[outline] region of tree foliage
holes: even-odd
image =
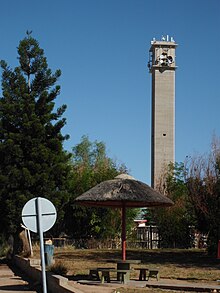
[[[117,165],[116,162],[109,158],[106,153],[105,143],[96,141],[92,143],[87,136],[83,136],[80,143],[73,148],[71,184],[71,200],[66,210],[65,218],[66,230],[69,235],[77,239],[84,238],[88,239],[92,237],[98,239],[114,238],[121,233],[121,217],[119,209],[103,208],[88,208],[79,206],[74,204],[74,199],[86,191],[103,181],[112,179],[120,173],[124,173],[127,172],[125,165]],[[128,222],[133,222],[133,214],[128,212]]]
[[[161,247],[178,248],[187,248],[191,246],[190,227],[193,225],[194,221],[193,215],[190,211],[191,207],[188,202],[188,193],[187,188],[185,182],[185,169],[184,164],[180,163],[170,164],[168,168],[166,173],[163,174],[163,180],[159,181],[164,183],[162,186],[157,186],[158,190],[168,196],[174,203],[174,205],[168,208],[159,208],[152,210],[153,217],[153,221],[158,225],[159,232],[161,240]]]
[[[208,248],[210,253],[217,254],[217,249],[218,241],[220,238],[220,169],[220,140],[213,136],[211,151],[207,154],[201,155],[188,158],[186,163],[188,170],[186,181],[189,196],[189,200],[192,205],[197,219],[196,224],[197,229],[203,233],[208,235]]]
[[[2,75],[2,96],[0,99],[0,211],[1,215],[0,230],[2,234],[15,233],[20,225],[21,221],[21,211],[23,206],[29,199],[39,196],[49,198],[54,203],[58,210],[58,226],[63,216],[62,207],[67,201],[67,181],[69,169],[68,163],[69,157],[63,149],[63,142],[69,137],[62,135],[61,131],[66,122],[62,116],[66,109],[66,105],[63,105],[57,109],[55,107],[55,100],[60,92],[60,86],[55,84],[62,73],[59,69],[53,73],[48,67],[47,60],[38,42],[28,34],[24,39],[20,41],[17,52],[18,54],[19,65],[12,70],[5,61],[1,61]]]
[[[220,239],[220,140],[214,136],[213,139],[210,152],[208,154],[198,155],[191,157],[187,157],[186,162],[169,166],[168,171],[164,173],[160,181],[161,185],[157,186],[158,190],[171,198],[175,204],[170,208],[162,210],[153,210],[153,220],[158,224],[162,242],[162,246],[176,247],[186,247],[190,245],[191,238],[189,237],[190,233],[190,227],[194,227],[200,233],[208,235],[208,251],[216,255],[218,243]]]

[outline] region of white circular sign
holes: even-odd
[[[54,206],[50,201],[45,198],[37,197],[39,198],[34,198],[28,201],[24,206],[22,210],[22,220],[25,226],[30,230],[36,233],[39,232],[38,229],[38,216],[39,218],[40,223],[41,221],[41,226],[42,232],[48,231],[54,224],[56,220],[57,215],[56,210]],[[40,205],[40,214],[38,215],[38,209],[39,209],[38,205]]]

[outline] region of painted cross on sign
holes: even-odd
[[[38,229],[38,219],[37,221],[38,216],[41,223],[41,228],[43,233],[49,230],[54,224],[56,220],[57,215],[56,210],[54,206],[50,201],[45,198],[37,197],[39,198],[34,198],[28,201],[23,208],[22,213],[22,219],[25,226],[30,230],[35,233],[39,232]],[[41,214],[38,213],[38,209],[37,200],[40,201],[41,209]]]

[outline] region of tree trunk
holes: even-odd
[[[24,257],[28,257],[31,256],[31,251],[28,239],[26,230],[22,230],[19,234],[19,238],[21,239],[22,243],[22,254]]]

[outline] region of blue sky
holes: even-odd
[[[65,148],[69,150],[80,141],[82,135],[88,135],[91,141],[97,140],[105,142],[109,156],[128,167],[132,176],[149,184],[150,179],[151,95],[151,78],[147,68],[148,54],[151,38],[161,39],[161,35],[170,34],[179,45],[176,52],[178,68],[176,72],[176,161],[181,162],[187,156],[209,151],[213,134],[220,136],[219,114],[220,104],[219,86],[220,82],[219,66],[220,38],[220,20],[219,16],[220,6],[220,0],[169,0],[165,1],[159,0],[49,0],[27,1],[8,0],[1,2],[0,33],[1,38],[0,53],[0,59],[6,60],[11,67],[18,66],[16,49],[20,40],[24,37],[27,29],[33,31],[32,36],[37,39],[44,50],[50,68],[54,70],[59,68],[63,72],[59,82],[61,86],[61,92],[56,105],[67,104],[68,108],[65,114],[67,121],[64,132],[70,134],[70,139],[65,144]]]

